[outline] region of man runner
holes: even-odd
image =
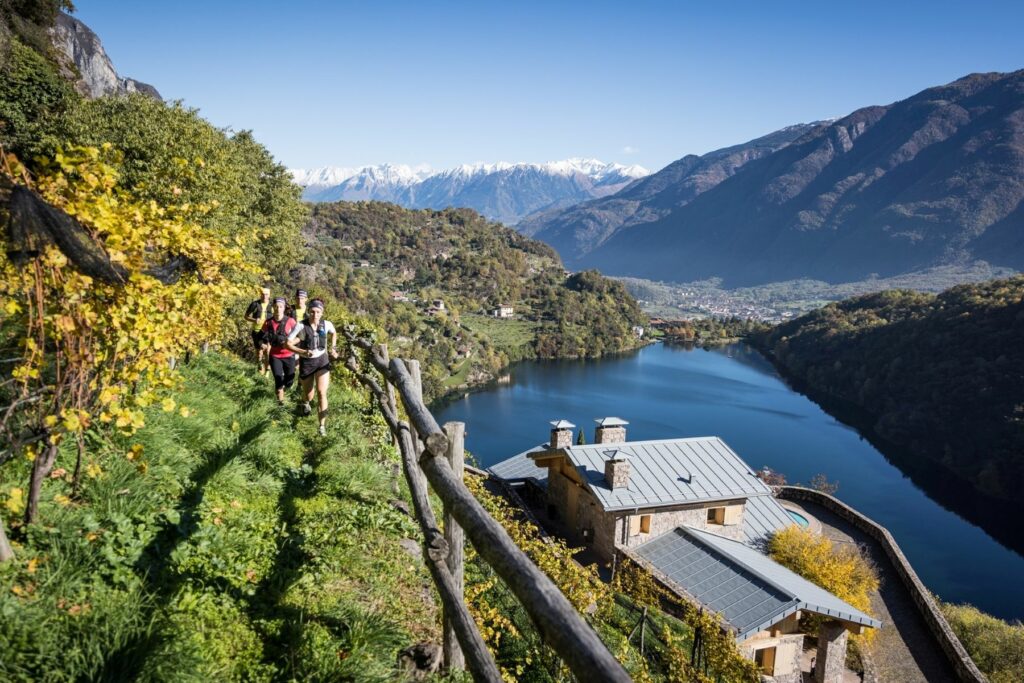
[[[257,354],[257,360],[259,371],[265,375],[267,370],[266,348],[263,337],[263,328],[265,321],[272,316],[272,309],[270,300],[271,292],[270,287],[264,287],[260,289],[261,298],[252,302],[246,311],[245,320],[251,324],[251,335],[253,344]]]

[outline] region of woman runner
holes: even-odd
[[[295,375],[296,358],[292,350],[288,348],[288,340],[290,335],[296,327],[296,321],[284,313],[288,303],[283,297],[279,297],[274,300],[273,307],[273,317],[265,322],[263,330],[264,337],[270,345],[270,366],[274,379],[277,398],[279,405],[284,405],[285,399],[285,391],[292,385]]]
[[[337,359],[337,332],[332,323],[323,319],[324,303],[319,299],[314,299],[308,304],[306,321],[296,325],[288,340],[288,348],[300,357],[300,379],[305,399],[302,409],[304,415],[309,415],[311,411],[310,403],[314,396],[314,391],[319,395],[319,433],[326,436],[326,416],[328,408],[328,400],[329,374],[331,366],[331,358]]]

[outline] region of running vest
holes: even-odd
[[[316,331],[312,330],[312,326],[305,322],[300,323],[305,327],[303,335],[305,338],[301,341],[301,349],[313,351],[327,348],[327,334],[325,325],[325,321],[321,320]]]
[[[268,340],[274,347],[281,348],[285,348],[290,332],[295,329],[293,325],[291,330],[288,329],[288,322],[292,318],[286,317],[279,321],[272,318],[268,322]]]

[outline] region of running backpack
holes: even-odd
[[[307,350],[313,350],[326,349],[326,329],[324,321],[321,320],[319,324],[316,332],[314,332],[311,326],[305,322],[301,323],[305,328],[304,333],[305,339],[303,343],[303,348]]]
[[[289,317],[284,317],[281,322],[271,319],[271,329],[267,331],[267,340],[275,347],[284,348],[290,335],[290,330],[288,330],[288,321],[293,319]],[[276,329],[273,328],[276,324]],[[293,325],[292,330],[295,330]]]

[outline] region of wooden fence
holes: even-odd
[[[423,402],[419,362],[389,358],[387,347],[360,336],[351,328],[342,331],[348,346],[346,365],[369,391],[389,427],[402,456],[403,471],[411,493],[414,513],[423,534],[425,561],[441,598],[444,618],[444,655],[447,668],[460,668],[464,663],[476,681],[501,681],[501,675],[490,650],[486,647],[463,597],[463,536],[469,539],[479,555],[504,582],[525,608],[542,639],[558,654],[579,681],[630,681],[629,675],[559,589],[513,542],[501,525],[486,512],[462,481],[462,447],[464,425],[450,422],[443,431]],[[445,524],[443,534],[428,500],[427,482],[444,505]],[[408,420],[399,412],[396,391]]]

